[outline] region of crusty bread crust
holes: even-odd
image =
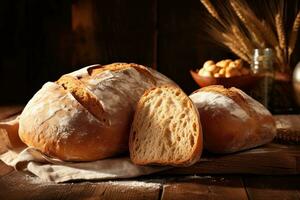
[[[144,66],[133,63],[128,64],[124,63],[114,63],[112,64],[107,65],[104,67],[95,67],[88,69],[88,73],[92,76],[96,76],[108,70],[115,72],[123,70],[130,68],[133,68],[148,78],[144,81],[149,81],[154,84],[156,84],[156,82],[155,78],[148,68],[147,70]]]
[[[184,93],[181,89],[172,85],[162,85],[164,86],[155,87],[147,90],[140,99],[137,106],[133,122],[131,129],[129,141],[129,147],[131,160],[136,164],[141,165],[151,164],[158,165],[188,166],[192,165],[199,160],[202,152],[203,146],[202,127],[201,129],[200,117],[197,109],[191,100]],[[150,159],[145,156],[138,158],[136,148],[138,146],[136,138],[144,131],[138,125],[140,120],[152,120],[150,119],[140,119],[141,115],[140,114],[144,112],[148,112],[146,107],[146,103],[152,95],[158,98],[163,90],[171,90],[177,96],[182,96],[184,100],[177,103],[182,103],[182,109],[185,108],[189,109],[196,120],[195,126],[193,132],[189,132],[190,136],[195,135],[196,140],[194,142],[194,146],[190,149],[186,149],[186,155],[183,157],[177,160],[172,159],[164,160],[160,157],[153,158]],[[165,124],[153,131],[157,132],[161,132],[161,135],[163,135],[163,129],[170,124]],[[149,118],[153,113],[153,115],[157,115],[156,111],[159,107],[152,109],[156,110],[151,114],[149,114]],[[151,149],[159,149],[159,146],[152,146]],[[175,147],[180,145],[180,142],[178,142],[174,145],[174,149]],[[178,120],[176,124],[182,125],[182,122]],[[164,96],[162,101],[167,101],[167,97]],[[173,153],[172,158],[177,156],[175,152],[171,152]],[[172,99],[175,101],[178,101],[174,95]],[[146,148],[142,143],[140,148]],[[162,123],[164,123],[161,119],[156,119]],[[158,105],[154,103],[150,104],[153,106]],[[170,115],[166,111],[165,115]],[[152,133],[144,133],[148,135]],[[161,140],[164,140],[164,136],[163,136]],[[169,117],[173,119],[173,116]],[[176,134],[173,131],[172,134]]]
[[[190,97],[197,107],[201,116],[201,120],[204,136],[204,147],[208,150],[215,153],[230,153],[251,148],[265,144],[273,140],[276,134],[275,122],[270,112],[259,103],[240,90],[235,88],[231,88],[227,89],[222,86],[209,86],[200,89],[190,95]]]
[[[60,78],[60,79],[55,82],[60,85],[66,90],[72,94],[76,100],[92,114],[101,121],[101,119],[104,111],[103,110],[102,106],[95,95],[90,92],[86,89],[84,84],[80,80],[75,77],[69,75],[65,75]]]
[[[89,161],[101,159],[113,156],[128,151],[128,141],[130,126],[136,105],[140,97],[146,89],[165,83],[175,84],[169,79],[157,72],[140,65],[123,63],[117,63],[106,66],[94,65],[65,75],[55,83],[49,82],[42,87],[27,104],[20,117],[19,135],[22,141],[29,146],[34,147],[49,156],[52,156],[67,161]]]

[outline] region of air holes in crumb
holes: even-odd
[[[192,147],[193,147],[195,143],[195,139],[193,135],[190,135],[190,143]]]
[[[181,95],[180,94],[180,91],[178,91],[174,94],[177,96]]]
[[[169,128],[166,128],[164,132],[164,133],[166,136],[170,136],[171,132]]]
[[[196,123],[193,123],[193,130],[196,131],[197,131],[197,127]]]
[[[180,115],[180,119],[183,119],[186,115],[184,113]]]
[[[161,90],[157,90],[156,93],[157,94],[161,94],[163,92]]]
[[[164,134],[167,140],[169,146],[170,145],[172,144],[171,137],[171,132],[169,128],[167,128],[164,130]]]
[[[186,107],[188,102],[186,101],[188,100],[183,100],[182,104],[183,104],[184,107]]]
[[[174,104],[174,101],[170,98],[168,98],[167,103],[167,104],[172,105]]]
[[[157,107],[161,105],[162,101],[162,99],[159,99],[156,104],[155,107]]]
[[[176,139],[178,142],[182,139],[178,136],[177,135]]]
[[[192,147],[193,147],[195,143],[193,135],[190,135],[190,143]]]

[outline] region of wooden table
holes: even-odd
[[[253,200],[278,199],[300,199],[300,145],[285,145],[273,143],[262,147],[235,154],[223,156],[217,156],[207,155],[198,163],[191,167],[185,168],[175,168],[166,172],[162,172],[158,174],[133,179],[109,181],[85,181],[65,183],[61,184],[41,182],[38,178],[17,171],[0,161],[0,200],[11,199],[162,199],[166,200],[173,199],[219,199],[223,200],[230,199],[249,199]],[[20,109],[12,108],[4,110],[2,106],[0,109],[0,119],[6,118],[20,111]]]

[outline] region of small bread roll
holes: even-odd
[[[221,68],[223,69],[220,69],[218,73],[223,76],[225,76],[225,72],[226,72],[225,68]]]
[[[199,76],[208,77],[213,77],[213,76],[212,72],[206,71],[206,70],[202,68],[203,69],[198,72]]]
[[[276,129],[274,120],[270,112],[265,107],[242,91],[238,89],[234,88],[227,89],[222,86],[208,86],[194,92],[190,97],[198,109],[203,130],[204,138],[204,146],[208,151],[216,153],[231,153],[255,147],[271,142],[276,134]]]
[[[206,69],[210,66],[213,65],[215,65],[215,62],[211,60],[206,61],[203,65],[203,68]]]
[[[202,72],[203,74],[204,68],[201,68],[200,70],[199,68],[198,75],[201,75]]]
[[[222,76],[218,73],[215,73],[213,76],[216,78],[220,78]]]
[[[211,65],[207,67],[206,70],[214,74],[215,73],[219,73],[217,72],[221,69],[215,65]]]
[[[234,61],[230,59],[226,59],[220,61],[215,64],[215,62],[211,60],[206,61],[203,66],[203,68],[199,70],[198,74],[201,76],[210,77],[216,77],[214,78],[224,77],[228,78],[236,76],[246,75],[250,73],[251,72],[247,69],[243,67],[243,60],[239,59],[234,60]]]
[[[238,69],[241,69],[243,66],[243,61],[240,59],[238,59],[234,61],[235,65]]]
[[[230,62],[228,66],[228,67],[233,68],[237,68],[237,64],[236,66],[235,62]]]
[[[228,67],[229,63],[233,61],[229,59],[226,60],[222,60],[216,63],[217,66],[223,68],[224,68]]]
[[[226,71],[225,76],[225,77],[230,78],[228,77],[240,76],[241,74],[241,72],[235,68],[232,69],[228,70],[230,71]]]

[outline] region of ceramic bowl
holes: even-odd
[[[226,88],[235,87],[241,89],[250,89],[260,78],[260,77],[252,75],[253,74],[238,76],[236,76],[228,78],[222,77],[218,78],[212,77],[207,77],[201,76],[196,72],[192,70],[190,70],[191,75],[196,83],[201,87],[205,87],[211,85],[222,85]]]

